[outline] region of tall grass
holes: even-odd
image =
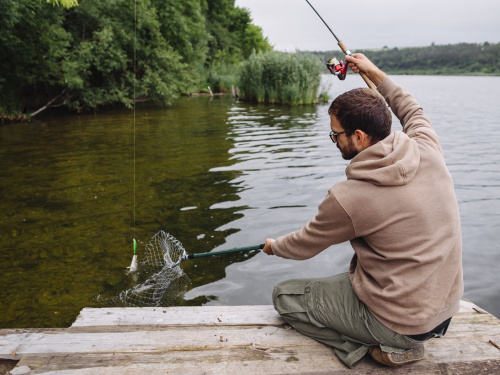
[[[253,54],[242,65],[239,86],[242,100],[269,103],[277,103],[293,105],[308,104],[316,102],[318,98],[318,90],[320,83],[320,76],[323,65],[315,55],[303,53],[286,53],[275,51],[271,51],[263,54]]]
[[[213,65],[205,71],[206,76],[205,78],[206,82],[211,88],[215,92],[230,92],[232,86],[236,86],[238,84],[239,70],[239,66],[235,64],[225,63],[219,63]]]

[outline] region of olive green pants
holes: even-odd
[[[369,346],[379,345],[384,352],[397,352],[401,353],[408,349],[421,346],[422,342],[397,333],[384,326],[374,317],[364,303],[357,297],[352,288],[348,273],[344,273],[332,277],[313,279],[288,280],[279,284],[274,288],[273,297],[273,302],[276,309],[287,323],[303,334],[325,344],[331,348],[343,363],[352,368],[361,360],[368,350]]]

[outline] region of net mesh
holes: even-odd
[[[183,257],[187,255],[185,250],[180,242],[171,235],[163,231],[160,231],[154,235],[146,246],[143,258],[139,264],[139,270],[144,269],[149,269],[154,270],[158,269],[171,268],[175,264]]]
[[[173,305],[175,300],[181,296],[190,280],[180,267],[175,265],[179,260],[187,255],[185,250],[180,242],[171,235],[161,230],[153,236],[147,245],[143,256],[139,264],[137,272],[131,275],[135,280],[135,285],[118,293],[118,295],[106,298],[105,293],[98,296],[97,300],[108,305],[121,306],[134,306],[138,307],[151,306],[166,306]],[[119,288],[114,288],[115,291]]]

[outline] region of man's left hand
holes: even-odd
[[[264,249],[263,247],[263,252],[267,254],[268,255],[274,255],[274,253],[271,246],[275,239],[267,238],[265,244]]]

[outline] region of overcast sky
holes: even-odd
[[[331,0],[309,0],[337,36],[353,52],[357,49],[375,49],[385,47],[401,47],[428,46],[432,43],[441,44],[500,42],[500,0],[378,0],[337,1]],[[249,9],[254,23],[262,28],[264,34],[276,49],[282,51],[309,50],[333,50],[338,48],[334,38],[305,0],[236,0],[235,5]]]

